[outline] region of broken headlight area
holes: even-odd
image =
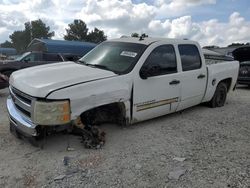
[[[70,117],[70,104],[68,100],[65,100],[61,101],[35,101],[34,104],[34,109],[33,120],[35,124],[42,125],[48,125],[46,126],[52,125],[50,126],[57,125],[61,125],[70,123],[71,118]]]

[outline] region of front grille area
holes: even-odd
[[[24,115],[29,118],[31,118],[32,107],[32,103],[33,97],[30,96],[10,86],[9,88],[11,97],[13,102],[14,102],[16,109],[22,113]]]
[[[239,74],[240,77],[250,77],[250,67],[245,66],[241,66],[243,67],[240,67]]]

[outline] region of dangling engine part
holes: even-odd
[[[105,132],[100,130],[97,126],[95,126],[88,124],[86,125],[82,123],[81,117],[78,117],[75,121],[75,126],[78,132],[82,138],[82,143],[84,144],[85,148],[97,149],[102,147],[104,145],[105,141],[105,137],[106,133]]]

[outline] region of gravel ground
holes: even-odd
[[[8,94],[8,90],[0,90],[0,187],[125,187],[183,187],[202,188],[206,187],[217,188],[229,187],[234,188],[243,187],[250,188],[250,125],[249,121],[250,103],[250,88],[240,87],[234,92],[229,94],[225,107],[212,109],[202,105],[191,108],[182,112],[165,116],[124,128],[114,125],[102,125],[107,134],[107,141],[104,147],[98,150],[85,149],[77,136],[58,134],[47,138],[44,149],[35,148],[25,141],[15,138],[9,131],[8,120],[5,105],[5,101]],[[66,151],[68,141],[74,151]]]

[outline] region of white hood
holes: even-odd
[[[62,63],[56,63],[47,65],[37,66],[29,68],[14,72],[11,76],[10,81],[10,85],[23,92],[32,96],[37,97],[45,97],[49,93],[57,89],[84,82],[113,76],[117,75],[113,73],[113,72],[96,68],[94,68],[72,62],[64,62]]]

